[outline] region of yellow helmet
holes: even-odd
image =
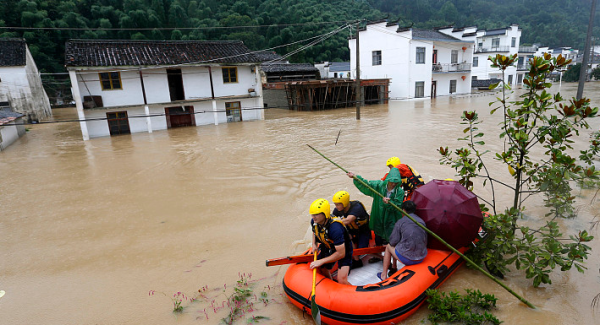
[[[390,166],[395,167],[401,164],[401,162],[399,158],[397,157],[392,157],[388,159],[386,163],[386,166]]]
[[[310,205],[309,212],[311,214],[315,214],[324,213],[324,215],[328,218],[330,218],[330,205],[328,201],[324,199],[321,198],[316,200]]]
[[[342,203],[345,209],[349,204],[350,200],[350,196],[348,192],[346,191],[338,191],[338,192],[334,194],[333,199],[332,201],[335,203]]]

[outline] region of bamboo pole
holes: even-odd
[[[472,266],[484,274],[502,287],[529,307],[535,309],[536,307],[497,279],[468,258],[466,256],[442,239],[437,235],[427,228],[419,223],[402,209],[393,203],[389,202],[390,205],[407,217],[424,230],[430,235],[437,239],[455,253],[461,257]],[[339,165],[328,158],[317,150],[311,146],[307,144],[308,147],[337,167],[346,173],[348,173],[348,171]],[[356,177],[353,178],[358,181],[362,184],[381,197],[384,198],[384,196],[376,191],[362,180]]]

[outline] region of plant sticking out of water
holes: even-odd
[[[208,287],[206,286],[199,289],[197,295],[193,297],[186,296],[183,292],[177,292],[170,296],[163,292],[159,292],[154,290],[149,290],[149,296],[154,296],[156,293],[161,294],[170,299],[172,303],[174,313],[179,313],[183,312],[184,308],[183,303],[186,302],[192,303],[201,297],[204,297],[203,293]]]
[[[254,301],[258,301],[263,303],[265,306],[269,303],[268,294],[264,291],[260,293],[260,298],[256,297],[249,283],[249,279],[251,278],[251,274],[247,275],[245,274],[239,274],[240,278],[233,289],[233,293],[229,296],[227,296],[227,304],[230,308],[230,312],[227,317],[223,318],[222,322],[227,325],[231,325],[239,319],[243,318],[248,313],[252,313],[256,311]],[[247,320],[248,324],[259,322],[261,320],[268,320],[268,317],[251,315]],[[253,295],[255,299],[250,299]],[[226,285],[223,290],[226,291]]]
[[[550,273],[554,270],[568,271],[573,267],[583,273],[585,269],[584,262],[592,249],[586,244],[594,238],[585,230],[579,230],[569,235],[563,234],[569,220],[577,216],[572,185],[578,182],[598,182],[600,173],[592,160],[598,159],[600,151],[600,136],[593,135],[588,149],[576,153],[572,145],[573,139],[589,128],[588,121],[598,116],[598,107],[592,107],[588,98],[566,100],[558,93],[552,94],[547,91],[552,85],[547,81],[553,72],[564,68],[571,62],[560,55],[554,59],[548,54],[530,59],[530,69],[523,79],[525,92],[514,101],[510,101],[506,93],[512,90],[508,84],[501,85],[502,92],[491,105],[490,115],[498,111],[503,115],[499,126],[501,147],[486,145],[483,132],[479,128],[481,121],[477,111],[463,111],[462,120],[464,137],[459,139],[465,146],[452,150],[440,146],[440,163],[452,166],[460,177],[460,183],[472,191],[476,184],[484,187],[489,186],[489,194],[481,193],[482,210],[491,212],[490,218],[484,218],[483,228],[488,234],[487,239],[468,253],[477,264],[485,264],[491,271],[499,276],[511,270],[508,266],[513,265],[525,273],[526,278],[531,279],[535,288],[543,284],[551,284]],[[527,215],[525,202],[537,194],[542,196],[548,213],[539,216]],[[506,80],[504,71],[517,62],[517,55],[505,56],[499,54],[488,58],[502,73],[502,80]],[[492,160],[507,166],[508,172],[501,174],[492,174],[489,166]],[[511,201],[502,203],[497,192],[499,188],[511,191]],[[522,220],[527,218],[532,220],[527,225]],[[500,86],[496,83],[490,89]]]
[[[428,296],[427,301],[429,304],[428,308],[434,312],[428,315],[428,319],[432,324],[436,325],[440,323],[456,323],[460,324],[485,325],[490,324],[497,325],[503,323],[490,312],[496,307],[497,298],[491,294],[484,294],[477,290],[472,290],[466,289],[466,295],[461,295],[457,292],[447,293],[429,289],[425,292]]]

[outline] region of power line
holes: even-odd
[[[103,28],[99,27],[95,28],[57,27],[33,27],[11,26],[4,26],[0,27],[0,30],[48,30],[71,31],[141,31],[164,30],[200,30],[223,29],[243,29],[252,28],[275,27],[303,26],[310,25],[315,25],[334,24],[355,22],[357,20],[342,20],[338,21],[318,22],[297,23],[291,24],[250,25],[240,26],[215,26],[211,27],[207,26],[201,27],[159,27],[151,28],[153,27],[143,28]]]

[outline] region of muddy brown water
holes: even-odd
[[[266,259],[302,252],[310,241],[308,205],[318,197],[329,198],[343,188],[370,207],[371,200],[358,192],[344,173],[308,149],[308,143],[349,170],[373,180],[384,174],[387,157],[398,156],[428,179],[453,177],[453,169],[439,164],[439,146],[455,148],[461,135],[460,114],[464,109],[476,109],[484,120],[481,129],[495,135],[499,115],[489,116],[490,94],[455,98],[443,97],[432,100],[398,101],[362,108],[362,119],[356,122],[354,108],[317,112],[266,111],[266,120],[260,121],[195,127],[82,141],[77,123],[33,125],[27,134],[0,155],[0,289],[7,293],[0,300],[0,324],[218,324],[229,312],[222,306],[242,274],[250,275],[254,293],[268,292],[271,303],[265,307],[257,303],[253,315],[270,317],[263,324],[312,324],[312,319],[288,303],[280,284],[286,267],[264,267]],[[594,240],[586,274],[573,271],[552,274],[553,285],[533,288],[520,271],[507,275],[506,284],[539,308],[532,311],[482,274],[463,267],[440,288],[445,291],[476,288],[499,297],[497,316],[507,324],[597,324],[600,310],[591,308],[593,297],[600,293],[600,245]],[[577,189],[580,216],[569,231],[589,229],[600,204],[592,201],[594,191]],[[192,297],[202,287],[207,299],[184,303],[184,313],[172,314],[171,296],[178,291]],[[600,83],[587,83],[586,94],[596,106],[600,105]],[[76,118],[74,108],[54,109],[54,120]],[[425,306],[407,320],[404,324],[420,324],[427,314]],[[539,200],[531,200],[529,214],[544,214]],[[490,162],[491,172],[508,177],[507,168]],[[576,84],[562,84],[561,93],[574,97]],[[496,150],[501,145],[495,137],[487,137],[489,147]],[[590,131],[585,131],[575,145],[582,148]],[[510,196],[501,193],[500,200],[509,204]],[[591,123],[596,131],[600,125],[599,118]],[[590,233],[600,236],[596,227]]]

